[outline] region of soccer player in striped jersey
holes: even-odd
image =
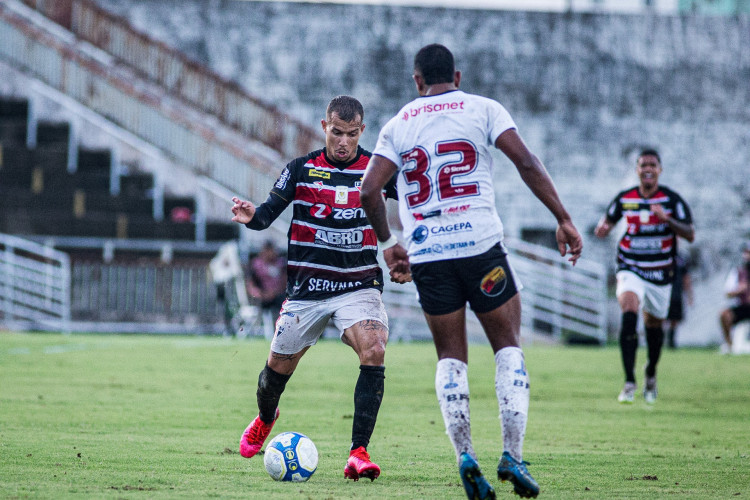
[[[458,90],[462,74],[456,70],[452,53],[443,45],[433,44],[422,48],[414,58],[414,79],[419,97],[405,106],[382,128],[363,182],[362,203],[384,249],[384,257],[392,277],[411,272],[438,355],[435,386],[446,429],[456,453],[461,479],[469,499],[495,499],[495,491],[480,471],[472,441],[469,415],[468,354],[465,317],[467,301],[479,319],[495,355],[495,388],[502,423],[503,449],[497,471],[499,479],[512,481],[516,493],[523,497],[537,497],[540,488],[528,471],[521,455],[529,405],[529,383],[523,352],[520,347],[521,287],[508,261],[503,241],[503,228],[495,206],[491,146],[499,149],[512,161],[526,184],[558,220],[556,235],[559,251],[575,264],[582,250],[582,241],[542,162],[526,148],[508,111],[497,101]],[[396,172],[398,177],[400,219],[404,227],[405,249],[389,231],[385,206],[379,193]]]
[[[377,240],[360,204],[360,186],[371,154],[359,146],[359,140],[365,128],[363,106],[354,97],[338,96],[329,103],[322,125],[326,139],[325,147],[288,163],[271,190],[267,200],[257,207],[248,201],[233,198],[233,220],[253,230],[266,229],[291,203],[293,214],[288,234],[287,295],[280,312],[266,365],[260,373],[256,395],[259,413],[243,433],[240,444],[241,455],[250,458],[259,452],[279,415],[278,403],[287,383],[304,353],[317,342],[330,319],[340,329],[342,342],[353,348],[360,360],[360,371],[354,394],[354,411],[350,454],[344,472],[345,477],[357,481],[361,476],[373,480],[380,474],[380,467],[371,461],[367,449],[376,421],[384,390],[384,357],[388,334],[388,319],[382,302],[383,274],[377,262]],[[384,188],[382,195],[396,199],[395,182]]]
[[[622,313],[620,337],[619,341],[626,382],[617,399],[622,403],[633,403],[637,385],[634,370],[638,345],[637,324],[638,312],[642,307],[648,353],[648,363],[645,369],[644,400],[651,405],[655,402],[657,394],[656,371],[664,339],[663,322],[667,315],[670,303],[671,290],[675,272],[675,257],[677,253],[678,236],[693,242],[695,233],[689,207],[677,193],[658,183],[662,168],[660,157],[656,150],[646,148],[637,157],[636,172],[640,181],[638,185],[617,193],[594,230],[596,237],[605,238],[619,220],[625,218],[626,230],[619,242],[617,251],[616,294]]]

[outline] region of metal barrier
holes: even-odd
[[[71,315],[70,308],[70,262],[67,254],[14,236],[0,233],[0,323],[11,329],[49,329],[59,331],[69,331]]]
[[[522,331],[526,334],[533,332],[536,337],[543,336],[556,341],[590,339],[603,344],[607,339],[607,309],[606,270],[604,266],[594,261],[579,259],[576,266],[572,266],[556,252],[547,248],[517,240],[506,240],[505,245],[509,252],[511,264],[523,286]],[[431,338],[420,308],[413,283],[399,285],[386,281],[383,297],[391,323],[391,334],[394,339],[411,340],[426,340]],[[486,341],[480,324],[473,314],[467,314],[467,335],[471,341],[479,342]]]
[[[0,255],[0,312],[6,323],[16,328],[40,328],[56,330],[140,332],[147,333],[221,333],[224,328],[224,305],[218,300],[216,287],[205,262],[163,265],[153,261],[126,263],[74,262],[71,267],[66,254],[13,236],[0,235],[0,245],[5,250]],[[602,264],[580,259],[574,268],[553,250],[519,241],[506,241],[513,267],[524,286],[522,324],[524,332],[533,332],[560,341],[583,337],[604,343],[606,339],[606,272]],[[431,338],[416,297],[414,284],[398,285],[386,281],[383,297],[390,320],[391,335],[394,340],[427,340]],[[483,342],[484,335],[474,315],[467,314],[468,333],[470,341]]]
[[[141,241],[142,249],[156,255],[152,258],[135,261],[106,263],[71,260],[67,254],[51,246],[0,233],[0,325],[11,330],[31,330],[92,332],[175,333],[219,334],[225,331],[224,304],[220,301],[205,258],[190,258],[182,263],[162,264],[152,241]],[[138,249],[138,241],[122,240],[125,249]],[[82,240],[82,249],[91,248]],[[74,243],[71,237],[67,243]]]
[[[223,310],[217,299],[216,287],[212,280],[206,263],[160,265],[153,262],[131,263],[73,262],[71,276],[72,289],[71,298],[72,316],[76,322],[122,322],[143,323],[142,331],[149,332],[148,323],[186,324],[190,325],[211,324],[221,320]]]
[[[524,288],[522,292],[523,302],[522,324],[533,331],[547,334],[557,340],[566,340],[582,337],[594,339],[601,343],[607,341],[607,275],[605,266],[595,261],[580,259],[573,267],[554,250],[517,240],[510,240],[505,242],[511,256],[511,263]]]

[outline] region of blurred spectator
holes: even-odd
[[[720,314],[720,321],[725,342],[725,344],[722,348],[722,352],[731,352],[732,348],[732,340],[731,331],[734,325],[741,321],[750,319],[750,241],[743,243],[742,252],[742,263],[730,273],[725,284],[726,296],[734,300],[735,302],[734,306],[724,309]]]
[[[670,305],[666,320],[667,326],[667,345],[671,348],[676,348],[676,332],[677,328],[684,318],[684,306],[686,298],[688,306],[693,306],[693,296],[692,279],[690,273],[690,262],[688,258],[681,254],[675,255],[675,271],[670,300]]]
[[[267,240],[263,245],[261,250],[257,256],[251,259],[249,269],[248,291],[251,296],[260,300],[263,317],[265,336],[270,339],[273,335],[273,319],[277,316],[286,297],[286,283],[287,279],[286,268],[286,259],[278,253],[275,245],[271,240]]]
[[[187,207],[182,206],[178,206],[173,208],[170,212],[170,221],[177,223],[181,223],[190,222],[192,219],[192,211]]]

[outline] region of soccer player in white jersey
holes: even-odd
[[[481,472],[472,443],[469,417],[468,354],[465,318],[467,301],[478,317],[495,354],[496,367],[495,384],[501,418],[504,447],[497,470],[500,480],[510,480],[520,497],[537,497],[540,488],[528,471],[521,455],[529,404],[528,377],[520,344],[521,288],[507,260],[503,240],[503,227],[495,208],[490,147],[498,148],[512,161],[526,184],[558,220],[556,235],[560,253],[575,264],[581,253],[583,243],[542,162],[526,148],[509,113],[496,101],[459,90],[461,73],[455,70],[453,54],[443,45],[433,44],[422,48],[415,57],[413,78],[420,97],[403,107],[382,129],[362,183],[361,202],[379,240],[392,280],[401,281],[413,277],[424,314],[433,336],[438,358],[435,386],[446,429],[455,450],[463,483],[468,498],[495,498],[495,492]],[[404,229],[405,247],[390,233],[381,189],[397,171],[400,219]]]

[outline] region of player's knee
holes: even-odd
[[[379,366],[384,364],[386,342],[385,339],[379,339],[369,344],[361,350],[359,354],[361,362],[364,365]]]

